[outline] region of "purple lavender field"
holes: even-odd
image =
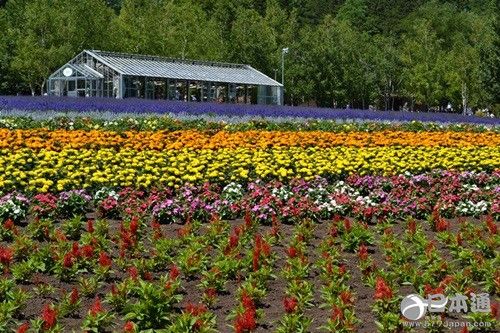
[[[449,123],[463,123],[493,125],[500,125],[500,120],[496,119],[447,113],[428,113],[350,109],[336,109],[305,107],[276,106],[229,104],[203,103],[158,100],[128,99],[123,100],[106,98],[74,98],[62,97],[0,96],[0,111],[5,110],[75,112],[103,111],[117,113],[151,114],[196,115],[209,115],[231,117],[246,116],[255,117],[306,118],[336,120],[376,121],[385,121],[406,122],[411,121]]]

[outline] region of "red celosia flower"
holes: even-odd
[[[207,298],[211,299],[215,299],[217,296],[217,290],[214,288],[207,288],[204,293]]]
[[[88,219],[87,222],[87,232],[92,233],[95,231],[94,226],[94,221],[92,219]]]
[[[111,287],[111,291],[112,295],[116,296],[117,294],[118,296],[119,292],[117,287],[114,283]]]
[[[332,274],[333,270],[333,264],[330,262],[329,261],[326,265],[326,270],[328,274]]]
[[[72,245],[72,250],[71,252],[74,257],[77,258],[80,256],[80,252],[79,243],[77,242],[73,242]]]
[[[139,227],[138,220],[136,217],[133,217],[130,223],[130,232],[134,235],[136,235]]]
[[[70,252],[69,252],[64,255],[63,263],[63,267],[66,268],[71,268],[73,266],[74,260],[73,254]]]
[[[338,230],[336,226],[334,225],[332,226],[331,227],[329,233],[330,236],[334,238],[338,235]]]
[[[413,235],[414,233],[415,235],[416,229],[416,221],[413,219],[411,219],[408,224],[408,229],[409,233]]]
[[[258,270],[259,269],[259,265],[260,249],[256,248],[254,248],[253,253],[252,260],[253,270],[254,272]]]
[[[43,327],[46,331],[52,328],[56,325],[57,317],[57,313],[54,307],[51,305],[46,304],[43,309],[42,315]]]
[[[460,333],[469,333],[469,331],[467,327],[468,326],[464,326],[460,331]]]
[[[497,318],[498,315],[499,303],[495,301],[490,304],[491,314],[493,318]]]
[[[358,256],[361,261],[364,261],[368,259],[368,249],[365,244],[361,244],[358,250]]]
[[[83,256],[84,257],[88,259],[93,257],[94,251],[94,249],[92,245],[88,244],[81,247],[81,252]]]
[[[4,265],[9,265],[11,262],[13,258],[13,251],[9,248],[0,246],[0,263]]]
[[[425,248],[425,251],[426,255],[431,255],[432,253],[435,248],[435,246],[434,241],[429,241]]]
[[[170,290],[172,286],[172,282],[171,280],[167,280],[165,284],[165,288],[168,292]]]
[[[189,302],[185,307],[185,311],[193,316],[198,316],[204,314],[207,310],[206,306],[203,304],[196,305]]]
[[[486,221],[487,227],[489,231],[492,235],[496,235],[498,231],[497,225],[496,224],[492,216],[490,215],[489,214],[486,218]]]
[[[135,326],[133,322],[129,321],[127,321],[124,326],[124,332],[128,333],[132,333],[135,332]]]
[[[89,311],[90,315],[95,317],[96,316],[100,313],[104,312],[103,311],[103,309],[100,298],[98,297],[96,297]]]
[[[229,238],[229,247],[232,249],[238,246],[239,238],[240,237],[236,234],[231,234]]]
[[[181,272],[180,271],[178,267],[174,264],[170,266],[169,277],[173,280],[177,279],[180,275]]]
[[[432,288],[431,285],[427,284],[425,284],[424,287],[424,295],[427,296],[433,294],[444,294],[444,288],[441,286],[440,286],[436,288]]]
[[[252,220],[251,216],[250,211],[249,209],[246,209],[244,219],[246,228],[247,227],[251,227],[252,223]]]
[[[76,304],[79,299],[79,293],[77,288],[73,287],[73,288],[70,294],[70,299],[69,301],[71,305],[72,305]]]
[[[11,230],[12,231],[15,227],[13,220],[10,218],[8,218],[4,223],[4,228],[8,230]],[[29,325],[28,326],[29,328]]]
[[[285,297],[283,302],[285,310],[288,313],[292,313],[296,311],[298,306],[298,300],[294,297]]]
[[[256,314],[255,310],[250,309],[246,309],[245,311],[237,316],[235,326],[236,333],[241,333],[250,331],[255,330],[256,326],[256,317],[255,319]]]
[[[204,323],[203,320],[199,319],[197,319],[194,324],[193,326],[193,330],[198,331],[202,328]]]
[[[339,264],[339,275],[343,276],[344,274],[345,276],[346,270],[346,266],[345,264],[341,264],[340,266]]]
[[[254,249],[256,249],[260,250],[262,246],[262,236],[260,234],[256,234],[255,236],[255,240]]]
[[[162,238],[162,234],[161,227],[160,223],[159,223],[155,220],[154,219],[151,223],[151,226],[153,230],[153,238],[156,240]]]
[[[387,284],[385,280],[381,277],[377,277],[376,281],[374,298],[377,300],[381,300],[386,301],[390,300],[393,296],[393,294],[392,290]]]
[[[287,249],[287,253],[290,258],[294,258],[296,257],[298,253],[297,249],[293,246],[292,246]]]
[[[351,305],[354,303],[353,296],[351,292],[347,290],[343,290],[339,295],[339,296],[341,300],[344,305]]]
[[[262,253],[263,253],[265,257],[267,257],[269,256],[271,252],[271,248],[270,244],[266,241],[263,241],[262,244]]]
[[[100,266],[104,268],[108,268],[111,267],[112,263],[112,261],[109,257],[105,252],[101,252],[99,256],[99,261],[98,261]]]
[[[178,236],[182,238],[183,237],[185,237],[191,233],[192,228],[192,224],[187,222],[186,223],[186,224],[177,231]]]
[[[334,322],[340,322],[342,319],[343,321],[343,310],[336,306],[334,306],[332,310],[331,320]]]
[[[439,217],[435,222],[435,227],[436,231],[440,232],[448,230],[449,226],[449,222],[443,218]]]
[[[139,273],[136,267],[130,267],[128,270],[129,275],[132,279],[132,280],[136,281],[138,278]]]
[[[30,324],[27,322],[25,323],[20,326],[19,327],[16,332],[17,333],[26,333],[30,327]]]
[[[67,237],[66,236],[60,229],[56,229],[55,234],[56,234],[56,238],[60,241],[67,241]],[[49,229],[46,227],[44,227],[44,233],[47,238],[49,237]]]
[[[254,309],[255,311],[255,304],[253,300],[248,294],[246,291],[243,291],[242,295],[241,296],[241,300],[242,304],[245,309]]]
[[[344,228],[346,232],[350,232],[350,231],[352,227],[350,220],[346,219],[345,219],[343,223],[344,224]]]
[[[439,287],[444,288],[446,288],[454,279],[455,278],[451,275],[447,275],[439,284]]]

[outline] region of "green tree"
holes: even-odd
[[[462,105],[462,108],[479,106],[491,100],[485,85],[488,80],[488,73],[484,70],[485,58],[489,57],[493,52],[496,35],[494,29],[494,22],[491,16],[477,14],[471,11],[464,11],[451,4],[443,4],[433,1],[419,8],[416,12],[409,16],[406,22],[406,33],[403,38],[401,57],[403,64],[404,85],[407,92],[417,103],[421,103],[428,107],[432,105],[442,105],[450,101],[455,105]]]
[[[441,42],[438,38],[436,32],[432,29],[431,22],[426,19],[422,19],[413,23],[412,28],[408,34],[404,36],[401,50],[402,72],[402,82],[404,91],[411,99],[413,108],[413,104],[423,105],[427,108],[438,103],[443,96],[444,65],[446,61],[442,49]]]
[[[221,59],[224,51],[224,46],[218,37],[216,21],[208,19],[206,14],[199,5],[190,1],[186,1],[178,3],[167,1],[125,0],[124,4],[116,23],[118,36],[116,37],[117,49],[127,52],[161,55],[182,58]]]
[[[230,57],[232,61],[236,62],[249,64],[268,74],[272,75],[274,69],[272,65],[274,52],[277,48],[275,35],[272,29],[263,17],[261,17],[257,11],[250,9],[240,8],[237,13],[236,19],[232,27],[231,34],[231,40]]]
[[[12,1],[12,7],[10,1],[6,8],[8,12],[7,18],[9,22],[13,51],[10,61],[10,70],[18,75],[21,80],[29,86],[32,95],[38,90],[43,93],[46,79],[50,73],[84,48],[104,48],[108,40],[105,34],[112,11],[108,8],[103,0],[82,0],[76,3],[69,3],[63,0],[34,0],[32,1]]]

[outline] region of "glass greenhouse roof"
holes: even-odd
[[[86,50],[85,52],[99,61],[123,75],[152,77],[199,81],[233,83],[254,85],[277,86],[283,85],[248,65],[233,64],[203,61],[183,60],[161,57],[119,53],[98,51],[92,50],[93,51]]]

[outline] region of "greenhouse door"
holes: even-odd
[[[63,95],[70,97],[76,97],[76,80],[71,79],[66,81],[66,85],[65,94]]]

